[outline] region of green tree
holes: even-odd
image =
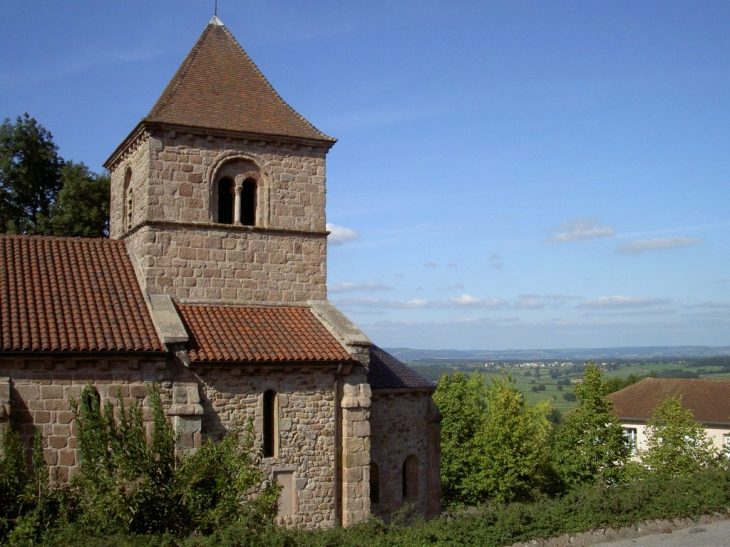
[[[526,402],[522,393],[517,390],[511,377],[501,376],[492,379],[485,392],[486,414],[482,429],[479,433],[480,465],[479,475],[483,477],[484,492],[489,498],[504,502],[529,499],[532,492],[542,485],[545,467],[548,457],[547,441],[552,427],[548,419],[552,409],[546,400],[533,407]]]
[[[15,124],[6,118],[0,128],[0,231],[8,233],[38,233],[38,221],[42,218],[47,217],[51,206],[61,188],[61,169],[64,163],[57,151],[51,133],[27,114],[17,117]]]
[[[51,133],[26,113],[13,123],[7,118],[0,127],[0,232],[10,233],[84,237],[102,237],[108,235],[109,199],[109,175],[92,173],[84,164],[67,161],[60,157]]]
[[[82,163],[67,161],[61,171],[62,187],[58,194],[56,201],[51,205],[48,218],[41,219],[39,223],[41,232],[48,235],[81,237],[103,237],[108,236],[110,191],[110,181],[108,173],[98,174],[90,171],[88,167]]]
[[[445,374],[439,379],[434,396],[434,400],[442,416],[441,427],[441,473],[442,501],[445,506],[476,505],[483,501],[483,485],[479,478],[480,467],[479,442],[485,419],[484,380],[482,374],[476,371],[470,376],[457,372],[452,375]]]
[[[630,454],[631,448],[617,419],[611,412],[612,403],[605,398],[607,387],[602,374],[595,364],[589,361],[586,365],[582,382],[576,385],[574,390],[580,406],[565,415],[565,421],[555,433],[553,445],[553,464],[558,475],[568,487],[593,482],[612,483],[618,481]]]
[[[489,500],[506,501],[529,498],[535,490],[542,486],[548,454],[547,441],[552,427],[548,419],[552,409],[547,401],[533,407],[526,402],[522,393],[517,390],[511,377],[505,376],[496,377],[485,387],[483,377],[478,371],[469,376],[458,373],[440,378],[434,399],[442,415],[441,473],[442,479],[442,500],[445,506],[476,506]]]
[[[642,462],[646,469],[663,477],[672,478],[682,475],[691,474],[710,467],[716,459],[718,454],[701,424],[695,422],[692,411],[683,409],[681,399],[667,396],[655,409],[647,425],[647,448],[640,453]]]

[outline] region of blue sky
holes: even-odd
[[[322,131],[340,140],[328,155],[329,297],[380,346],[431,349],[508,349],[670,345],[730,345],[730,1],[418,1],[278,0],[263,2],[219,0],[218,15],[286,101]],[[153,104],[213,14],[213,0],[127,0],[123,2],[36,0],[4,0],[0,5],[0,117],[12,119],[26,111],[52,132],[63,156],[100,170],[103,162]]]

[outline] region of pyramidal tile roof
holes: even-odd
[[[143,122],[156,122],[195,127],[317,140],[333,144],[336,140],[319,131],[285,102],[271,85],[248,55],[218,19],[214,18],[208,25],[156,103]]]
[[[683,408],[691,410],[696,421],[703,423],[730,423],[730,379],[677,379],[648,378],[608,395],[607,399],[613,402],[613,411],[620,419],[644,421],[650,418],[656,406],[667,397],[681,398]]]
[[[151,318],[123,241],[100,239],[63,238],[43,236],[26,236],[0,235],[0,351],[47,352],[149,352],[164,351]]]
[[[267,363],[296,362],[305,363],[354,362],[354,358],[344,349],[308,308],[223,305],[201,305],[179,304],[178,309],[190,337],[188,348],[191,362],[226,362]]]

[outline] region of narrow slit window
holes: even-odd
[[[133,205],[133,193],[131,185],[132,183],[132,170],[127,166],[124,177],[123,213],[123,230],[130,230],[132,225]]]
[[[273,390],[267,390],[263,396],[263,457],[272,457],[276,456],[278,441],[277,429],[278,427],[277,421],[276,394]]]
[[[380,477],[379,468],[377,464],[370,462],[370,500],[372,504],[380,503]]]

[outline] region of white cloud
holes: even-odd
[[[640,240],[622,245],[616,251],[622,254],[638,254],[647,251],[683,247],[695,245],[702,243],[702,240],[698,238],[682,237],[675,237],[671,238],[656,238],[645,240]]]
[[[439,265],[435,262],[431,261],[424,264],[424,267],[430,268],[434,268],[438,266]]]
[[[525,294],[517,295],[521,298],[528,299],[539,298],[555,300],[582,299],[585,297],[577,295],[550,294],[543,294],[531,293],[529,294]]]
[[[326,228],[330,233],[328,237],[328,243],[334,245],[340,245],[346,242],[356,240],[360,238],[360,235],[352,229],[346,228],[335,224],[327,223]]]
[[[346,282],[330,285],[328,285],[328,291],[334,293],[354,291],[381,290],[385,290],[392,289],[392,287],[370,281],[358,284]]]
[[[656,298],[639,298],[616,295],[614,296],[601,297],[591,300],[586,300],[580,303],[578,307],[594,309],[611,309],[634,308],[643,308],[661,306],[668,304],[668,300]]]
[[[389,309],[412,309],[419,308],[442,309],[479,308],[486,308],[490,309],[507,307],[507,302],[503,299],[494,297],[485,300],[466,294],[457,297],[453,297],[446,300],[427,300],[423,299],[401,300],[381,300],[373,298],[353,298],[337,300],[334,304],[344,307],[359,307]]]
[[[615,235],[613,228],[606,226],[598,226],[595,219],[585,218],[575,218],[564,221],[560,228],[556,228],[560,231],[547,240],[549,242],[569,242],[602,237],[611,237]]]

